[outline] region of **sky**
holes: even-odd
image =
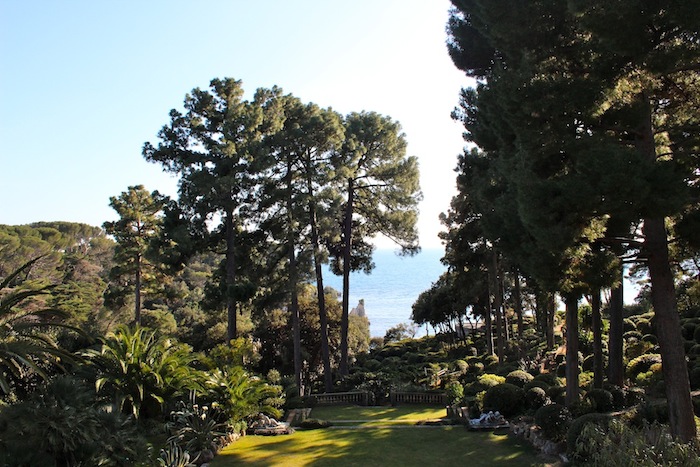
[[[455,165],[464,145],[461,126],[449,116],[458,103],[460,89],[471,83],[452,63],[445,47],[449,0],[194,0],[104,1],[82,0],[0,0],[0,224],[17,225],[40,221],[72,221],[98,226],[117,217],[108,200],[136,184],[176,197],[178,180],[141,156],[144,142],[157,143],[157,132],[167,122],[170,109],[181,109],[185,95],[194,88],[207,88],[211,79],[229,77],[242,80],[247,94],[276,85],[299,98],[342,113],[375,111],[400,122],[408,143],[408,154],[419,158],[423,196],[418,227],[423,248],[440,247],[438,214],[446,211],[455,192]]]

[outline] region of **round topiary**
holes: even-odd
[[[524,388],[526,391],[532,388],[537,387],[543,389],[546,393],[546,390],[551,386],[544,381],[535,379],[525,384]]]
[[[562,441],[566,438],[567,432],[571,423],[571,416],[569,410],[564,406],[556,403],[543,406],[535,412],[535,422],[540,428],[545,437],[556,442]]]
[[[611,419],[610,415],[598,413],[590,413],[581,416],[572,421],[566,434],[567,450],[570,459],[579,462],[586,462],[591,453],[586,451],[586,447],[578,445],[578,438],[585,427],[591,424],[595,424],[604,430],[606,430]]]
[[[376,371],[380,369],[382,365],[381,362],[375,359],[371,359],[366,361],[364,367],[369,371]]]
[[[566,391],[565,387],[558,386],[554,386],[549,388],[546,392],[551,401],[556,403],[563,404],[565,400]]]
[[[614,407],[614,399],[612,394],[610,391],[600,388],[593,388],[586,394],[586,398],[591,401],[592,407],[595,412],[602,413],[606,413],[612,411]]]
[[[700,344],[700,326],[696,326],[696,328],[694,332],[693,337],[696,343]]]
[[[551,373],[541,373],[534,377],[533,381],[541,381],[545,383],[549,386],[562,386],[562,381],[555,374]]]
[[[506,377],[506,383],[512,384],[521,388],[522,388],[528,383],[535,378],[529,373],[523,370],[516,370],[510,372]]]
[[[487,390],[484,396],[483,403],[484,411],[498,411],[506,418],[514,416],[524,412],[526,407],[525,391],[521,388],[512,384],[504,383],[492,387]]]
[[[625,407],[625,393],[624,389],[618,386],[609,383],[605,383],[603,388],[610,392],[613,397],[613,409],[621,409]]]
[[[634,406],[640,404],[645,403],[646,399],[646,394],[643,388],[632,387],[627,389],[625,397],[625,405],[628,407]]]
[[[499,361],[498,357],[494,355],[486,355],[483,359],[483,363],[488,369],[488,367],[498,365]]]
[[[525,397],[528,408],[534,411],[545,405],[550,401],[544,389],[535,386],[528,389],[525,393]]]
[[[693,367],[689,373],[691,388],[691,390],[695,390],[700,389],[700,365],[697,365]]]

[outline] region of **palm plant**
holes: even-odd
[[[10,378],[21,380],[33,373],[47,380],[48,376],[41,362],[48,362],[61,368],[65,362],[74,360],[74,356],[59,346],[56,340],[56,331],[60,329],[69,329],[77,332],[81,331],[60,322],[65,316],[63,312],[56,309],[43,307],[38,297],[49,294],[54,286],[50,285],[24,282],[17,286],[10,287],[14,280],[42,257],[38,257],[26,263],[3,279],[0,283],[0,390],[6,394],[11,392]]]
[[[86,354],[96,372],[96,388],[99,393],[110,396],[120,411],[133,414],[137,419],[144,411],[146,416],[154,416],[161,412],[166,401],[200,387],[201,374],[190,365],[195,358],[189,346],[179,343],[174,339],[158,335],[155,331],[140,327],[131,328],[122,326],[102,340],[101,348],[88,350]]]
[[[279,417],[281,413],[278,407],[282,405],[281,391],[280,387],[268,384],[260,378],[249,375],[240,365],[222,370],[213,370],[209,372],[206,384],[208,395],[218,406],[228,418],[231,423],[243,421],[262,412],[275,417]]]

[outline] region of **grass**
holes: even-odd
[[[471,432],[460,426],[427,427],[400,426],[389,428],[380,426],[387,421],[403,420],[406,425],[413,425],[416,421],[444,417],[444,408],[440,409],[402,406],[397,408],[327,407],[313,409],[311,417],[329,420],[335,423],[341,420],[366,420],[362,428],[344,428],[298,431],[294,434],[270,437],[260,436],[247,436],[223,449],[209,466],[222,467],[242,465],[261,466],[386,466],[467,465],[475,467],[499,465],[510,466],[524,466],[543,465],[536,452],[526,443],[517,441],[509,436],[485,432]]]

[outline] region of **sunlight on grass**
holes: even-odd
[[[399,465],[403,467],[433,465],[467,465],[476,467],[497,465],[524,466],[538,465],[538,461],[532,449],[508,437],[485,433],[468,432],[464,427],[443,427],[435,428],[357,429],[345,429],[298,431],[294,435],[273,437],[247,436],[224,449],[210,465],[214,467],[224,467],[237,465],[268,466],[336,466]]]
[[[444,407],[428,406],[410,406],[409,405],[393,407],[388,406],[374,407],[342,406],[322,406],[312,409],[310,417],[315,419],[328,420],[332,422],[335,420],[371,420],[416,421],[432,419],[437,419],[445,417],[446,411]]]

